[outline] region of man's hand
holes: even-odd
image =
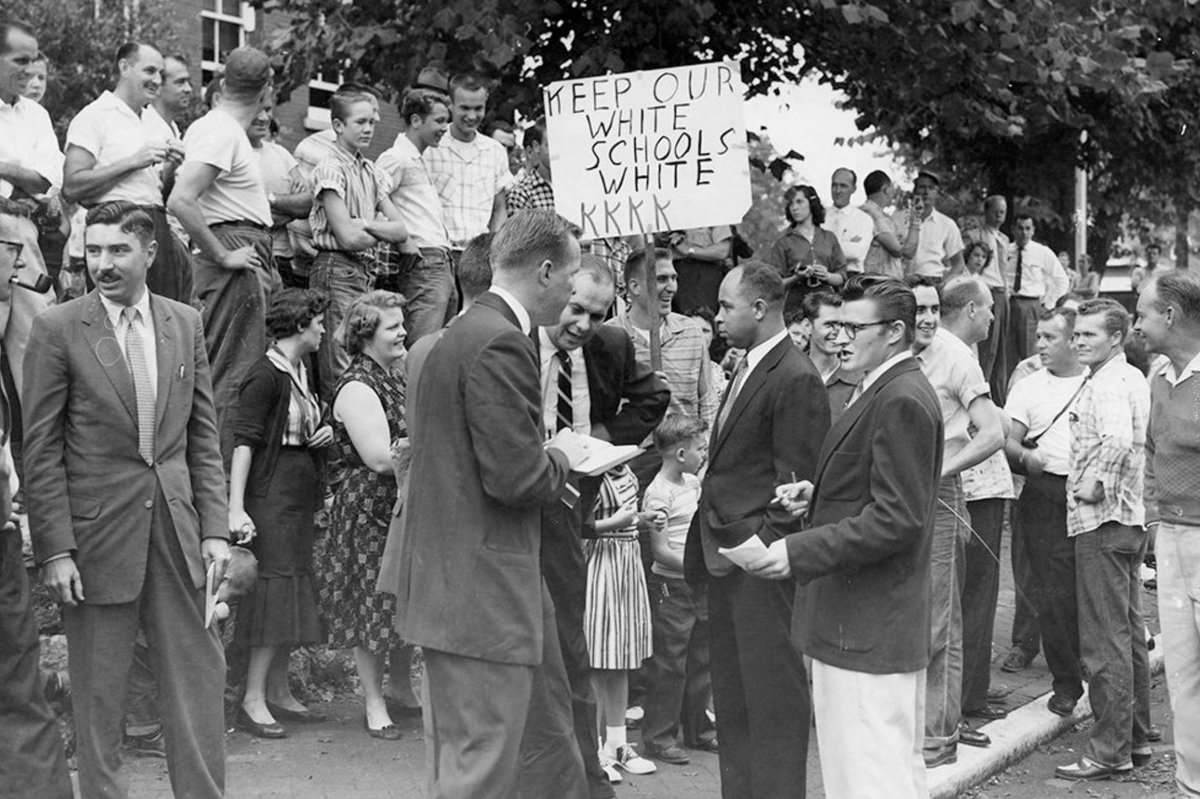
[[[749,573],[760,578],[776,580],[783,580],[791,577],[792,572],[785,539],[778,539],[767,547],[767,553],[758,559],[748,564],[744,569]]]
[[[559,450],[567,457],[569,467],[574,471],[594,450],[594,443],[587,437],[570,430],[559,430],[547,444],[548,448]]]
[[[81,577],[73,557],[69,556],[48,561],[43,567],[42,579],[44,585],[52,591],[65,606],[73,607],[84,601],[84,597]]]
[[[242,270],[254,268],[259,268],[263,266],[261,259],[252,246],[248,245],[231,251],[227,251],[220,261],[221,267],[231,270]]]
[[[1027,476],[1038,476],[1043,473],[1045,464],[1045,456],[1039,449],[1024,449],[1020,461],[1024,465]]]
[[[133,157],[133,161],[139,168],[143,168],[156,165],[165,160],[171,152],[170,148],[166,142],[161,141],[154,143],[149,143],[145,145],[136,152]]]
[[[219,585],[224,575],[227,566],[231,559],[231,554],[228,541],[223,538],[215,538],[211,537],[201,540],[201,552],[206,573],[210,564],[215,564],[213,586]]]
[[[776,486],[774,498],[771,504],[780,504],[794,517],[799,517],[807,512],[812,499],[814,486],[812,482],[806,480],[795,483],[787,483]]]
[[[1078,501],[1089,504],[1095,504],[1100,502],[1104,499],[1105,495],[1103,484],[1098,480],[1089,480],[1085,474],[1084,478],[1074,490],[1074,496]]]

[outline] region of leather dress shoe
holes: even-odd
[[[1055,694],[1047,701],[1047,708],[1054,714],[1064,717],[1069,717],[1073,712],[1078,701],[1062,694]]]
[[[923,753],[925,765],[927,769],[936,768],[936,767],[957,762],[957,748],[956,744],[949,744],[938,749],[925,749]]]
[[[1008,711],[1003,708],[988,705],[983,707],[968,711],[964,711],[963,715],[967,717],[981,719],[991,721],[1006,718]]]
[[[1086,757],[1082,757],[1075,763],[1055,768],[1055,776],[1060,778],[1078,781],[1089,781],[1106,780],[1118,774],[1131,770],[1132,766],[1112,767],[1097,763]]]
[[[1146,731],[1146,740],[1151,743],[1161,742],[1163,738],[1163,731],[1156,725],[1151,724]]]
[[[675,765],[684,765],[690,763],[690,757],[685,750],[677,745],[672,744],[661,748],[644,745],[645,754],[651,758]]]
[[[370,737],[390,741],[399,740],[402,736],[401,732],[394,724],[390,724],[378,729],[371,728],[368,720],[364,715],[364,728]]]
[[[1010,673],[1020,672],[1030,664],[1036,655],[1031,656],[1027,653],[1018,647],[1011,650],[1003,662],[1001,666],[1002,671]]]
[[[277,720],[289,721],[301,723],[320,723],[328,720],[327,715],[308,709],[301,711],[297,711],[284,708],[268,701],[266,703],[267,708]]]
[[[1132,763],[1133,767],[1138,768],[1143,767],[1149,764],[1153,758],[1153,751],[1148,744],[1139,746],[1133,748],[1131,754]]]
[[[958,736],[958,742],[968,746],[979,747],[986,747],[991,744],[991,740],[988,735],[978,730],[973,729],[968,725],[964,723],[959,725]]]
[[[702,741],[701,741],[694,745],[689,747],[701,751],[706,751],[712,753],[719,753],[719,746],[717,737],[715,737]]]
[[[287,731],[277,722],[265,724],[254,721],[243,707],[239,706],[235,721],[236,726],[256,737],[267,739],[281,739],[287,737]]]

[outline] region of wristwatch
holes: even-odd
[[[272,192],[268,192],[267,197],[269,205],[273,207],[276,205],[276,195]]]

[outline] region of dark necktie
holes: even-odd
[[[154,392],[150,377],[145,349],[141,336],[135,328],[135,323],[140,317],[139,311],[133,307],[127,307],[122,310],[127,326],[125,337],[125,355],[134,382],[137,411],[138,433],[138,449],[141,456],[148,465],[153,463],[154,451],[154,425],[155,409]]]
[[[555,354],[558,361],[556,414],[556,430],[573,429],[572,376],[572,365],[569,353],[563,350],[557,350]]]
[[[1019,247],[1017,253],[1015,275],[1013,286],[1013,293],[1019,296],[1022,284],[1023,262],[1023,247]]]

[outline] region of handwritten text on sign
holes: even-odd
[[[750,205],[751,198],[743,114],[744,89],[736,61],[555,82],[543,90],[557,212],[580,226],[586,239],[702,227],[739,222]]]

